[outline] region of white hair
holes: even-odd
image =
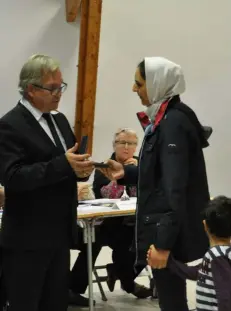
[[[31,56],[23,66],[20,73],[19,80],[19,84],[18,84],[20,95],[24,95],[27,89],[28,85],[32,84],[36,84],[40,85],[42,80],[42,77],[48,73],[52,73],[58,70],[60,66],[58,62],[52,58],[48,56],[40,54],[36,54]]]
[[[132,130],[134,129],[128,128],[119,128],[114,135],[113,142],[113,146],[114,146],[118,136],[119,135],[122,133],[133,135],[136,137],[137,141],[138,144],[138,137],[136,131]]]

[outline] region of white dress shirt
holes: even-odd
[[[50,138],[55,145],[55,142],[52,134],[46,120],[42,117],[43,113],[39,110],[30,104],[27,100],[23,98],[23,99],[20,100],[20,102],[35,118],[46,133]],[[56,130],[61,142],[63,146],[65,151],[67,150],[66,144],[64,139],[58,127],[55,122],[54,117],[53,119],[52,114],[55,114],[59,112],[53,111],[51,113],[51,118]]]

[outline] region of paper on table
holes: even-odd
[[[115,203],[113,207],[113,209],[126,210],[135,210],[136,208],[136,206],[137,198],[131,198],[128,200],[124,201],[120,200]]]
[[[105,211],[108,211],[112,209],[123,210],[135,210],[136,208],[137,197],[131,197],[129,200],[123,201],[119,199],[99,199],[82,201],[80,202],[84,204],[79,205],[78,210],[78,211],[82,211],[86,212],[89,210],[93,212],[97,212],[97,211],[101,212],[101,210],[105,208]]]
[[[114,203],[118,201],[120,201],[120,199],[113,199],[103,198],[101,199],[87,200],[83,201],[79,201],[80,203],[87,204],[97,205],[108,204]]]
[[[78,215],[97,213],[97,212],[99,213],[104,212],[108,212],[112,211],[112,208],[103,206],[95,206],[95,205],[93,206],[89,204],[90,205],[82,205],[78,206]]]

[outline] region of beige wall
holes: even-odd
[[[213,195],[223,193],[231,195],[230,179],[231,175],[231,167],[229,159],[231,158],[230,135],[231,97],[230,93],[231,85],[231,0],[202,0],[103,0],[103,11],[96,112],[94,139],[94,156],[97,161],[108,157],[111,151],[112,136],[117,127],[124,126],[132,127],[137,130],[141,140],[143,133],[137,121],[135,113],[142,109],[138,99],[131,91],[136,64],[145,56],[165,56],[181,64],[185,72],[187,84],[187,91],[183,98],[197,113],[202,122],[213,126],[214,133],[211,139],[211,147],[205,152],[211,191]],[[60,109],[66,114],[73,126],[74,114],[79,27],[77,23],[69,25],[65,21],[64,0],[8,0],[0,3],[0,40],[1,44],[0,71],[0,85],[1,93],[0,116],[15,104],[19,98],[17,91],[18,74],[22,64],[33,53],[47,53],[59,59],[62,64],[64,79],[69,85],[68,90],[63,97]]]

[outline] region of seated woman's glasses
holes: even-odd
[[[136,147],[137,146],[137,142],[133,142],[123,141],[115,141],[115,143],[121,146],[125,147],[126,145],[131,148],[132,147]]]

